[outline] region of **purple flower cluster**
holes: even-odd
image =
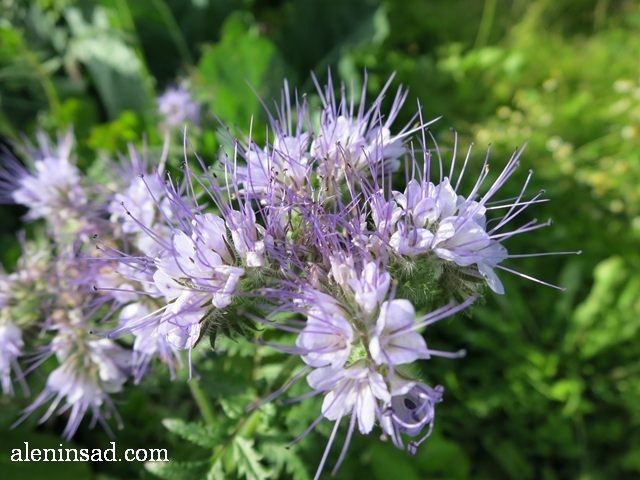
[[[158,112],[162,118],[162,124],[166,129],[181,128],[186,123],[198,124],[200,117],[200,106],[192,97],[192,96],[184,84],[167,88],[157,99]]]
[[[316,83],[321,109],[317,111],[285,84],[279,108],[268,113],[270,138],[261,145],[251,137],[233,140],[213,167],[186,155],[179,182],[165,171],[166,148],[155,163],[131,149],[128,160],[114,164],[115,177],[103,187],[91,185],[71,160],[71,136],[65,136],[56,148],[44,136],[28,170],[11,161],[0,176],[2,197],[29,207],[28,219],[44,218],[52,234],[54,254],[40,275],[13,274],[1,278],[7,288],[0,298],[0,375],[4,392],[12,392],[12,371],[21,378],[18,360],[24,353],[23,330],[38,324],[52,339],[37,355],[36,364],[52,356],[58,362],[45,387],[24,416],[49,403],[43,421],[56,411],[70,413],[65,435],[70,438],[88,412],[96,423],[116,415],[110,395],[120,391],[128,378],[138,384],[155,361],[165,364],[173,376],[186,351],[191,372],[192,352],[202,337],[221,333],[249,335],[255,322],[267,326],[262,343],[300,358],[301,369],[285,386],[264,400],[271,400],[305,377],[311,396],[322,396],[320,415],[299,438],[303,437],[325,418],[335,424],[315,478],[321,474],[343,418],[348,422],[346,440],[334,469],[342,463],[354,431],[369,435],[377,426],[396,446],[413,454],[434,428],[435,406],[443,400],[444,388],[408,374],[405,366],[437,357],[460,358],[465,351],[449,352],[428,347],[424,335],[427,327],[468,308],[488,288],[501,295],[505,291],[496,269],[528,277],[502,264],[511,256],[503,243],[511,237],[548,225],[531,222],[509,227],[531,205],[542,201],[541,194],[526,196],[530,174],[516,198],[497,199],[500,190],[518,168],[521,151],[517,151],[491,181],[488,153],[471,188],[466,191],[465,173],[472,168],[471,148],[457,171],[457,136],[451,151],[438,148],[420,111],[404,127],[395,125],[407,93],[399,88],[386,112],[383,107],[392,79],[368,106],[366,81],[359,96],[341,87],[338,94],[330,78],[325,88]],[[195,119],[197,108],[182,90],[164,94],[158,101],[168,125]],[[23,292],[34,285],[42,292],[43,321],[17,321],[12,313]],[[424,285],[412,274],[429,270],[428,301],[420,301],[408,294],[404,284]],[[274,328],[296,336],[283,344],[267,340]],[[113,319],[118,325],[99,336],[91,333],[97,324]],[[95,248],[89,253],[86,240],[93,236]],[[406,182],[399,190],[393,187],[403,175]],[[443,156],[451,152],[451,160],[446,169]],[[503,216],[489,218],[494,210]]]
[[[321,414],[310,429],[324,418],[336,423],[316,476],[320,476],[342,419],[349,419],[347,439],[335,467],[340,466],[356,425],[360,433],[369,434],[377,424],[396,446],[413,454],[433,429],[435,405],[443,400],[444,389],[406,375],[405,365],[435,357],[458,358],[465,352],[447,352],[428,348],[423,336],[425,327],[468,308],[487,287],[500,295],[505,292],[496,268],[530,278],[502,264],[510,256],[502,242],[511,237],[548,225],[533,221],[507,229],[528,206],[542,201],[541,193],[526,198],[530,173],[517,197],[497,200],[498,193],[518,168],[521,151],[516,152],[491,182],[488,153],[468,193],[463,193],[464,174],[472,165],[470,148],[457,172],[457,135],[446,173],[441,149],[429,147],[426,137],[432,138],[419,111],[416,128],[402,127],[392,135],[393,124],[407,94],[399,90],[389,112],[382,112],[382,102],[389,84],[367,109],[364,88],[358,103],[343,90],[337,99],[330,79],[327,88],[317,87],[322,106],[319,116],[285,86],[280,108],[271,116],[272,139],[262,146],[250,140],[236,142],[235,154],[222,160],[237,197],[253,203],[264,225],[265,264],[272,278],[265,282],[265,294],[271,301],[263,317],[255,316],[253,320],[297,335],[295,345],[267,343],[287,353],[299,356],[305,366],[293,379],[306,378],[311,391],[307,396],[323,396]],[[410,273],[427,265],[434,271],[434,288],[438,286],[438,300],[417,305],[410,298],[402,298],[398,281],[415,282]],[[405,189],[396,191],[392,186],[401,165],[405,165]],[[285,311],[298,317],[283,322],[277,319]],[[496,218],[486,218],[493,211],[507,212]],[[293,381],[267,399],[284,392]],[[404,436],[413,437],[405,446]]]
[[[103,217],[109,192],[103,186],[92,184],[74,163],[73,152],[74,138],[70,131],[54,142],[39,132],[37,147],[27,146],[24,150],[25,166],[13,158],[5,156],[0,174],[0,195],[4,201],[20,204],[28,208],[25,220],[44,220],[48,241],[22,241],[23,253],[14,272],[1,278],[2,292],[0,303],[0,371],[4,394],[13,394],[12,375],[27,390],[24,374],[49,361],[53,368],[42,391],[24,412],[18,423],[42,407],[48,406],[40,418],[43,423],[55,413],[68,415],[68,421],[62,435],[68,439],[74,435],[85,415],[91,413],[91,424],[100,423],[108,429],[106,420],[113,417],[118,418],[110,395],[121,391],[131,372],[131,351],[109,339],[101,339],[92,333],[96,322],[111,315],[108,305],[111,301],[96,295],[91,286],[104,276],[99,265],[90,259],[87,244],[93,234],[112,232],[111,224]],[[27,365],[22,370],[19,361]]]
[[[477,298],[471,297],[459,304],[452,302],[425,315],[418,315],[410,301],[393,297],[391,276],[380,264],[373,261],[362,263],[350,257],[347,261],[331,257],[329,277],[323,285],[330,286],[331,294],[309,287],[301,290],[295,302],[306,320],[297,337],[295,347],[275,346],[286,351],[300,355],[308,370],[307,382],[315,394],[323,395],[321,417],[334,421],[336,430],[343,418],[350,417],[346,444],[334,469],[338,469],[356,425],[360,433],[367,434],[378,424],[398,448],[404,448],[402,435],[417,436],[428,426],[427,430],[419,440],[410,442],[407,447],[413,454],[419,444],[430,435],[434,419],[434,405],[442,399],[443,390],[442,386],[430,387],[418,379],[409,377],[401,371],[401,366],[436,357],[458,358],[463,352],[447,352],[428,348],[422,333],[426,326],[448,317],[468,307]],[[332,434],[317,474],[321,471],[334,438]]]

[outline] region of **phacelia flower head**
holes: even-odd
[[[169,128],[183,127],[186,122],[197,124],[200,118],[200,106],[193,98],[191,94],[184,85],[179,86],[173,86],[166,89],[163,94],[157,98],[158,110],[162,117],[163,124]]]
[[[66,138],[55,148],[42,138],[29,170],[13,162],[0,173],[0,195],[30,207],[29,218],[43,218],[60,232],[70,217],[78,224],[96,227],[97,258],[82,258],[81,239],[65,243],[55,235],[55,260],[46,266],[47,313],[41,327],[52,339],[37,361],[54,356],[58,363],[44,389],[21,418],[48,404],[41,422],[55,413],[70,413],[64,436],[72,437],[84,416],[91,411],[93,424],[117,415],[109,395],[120,391],[130,375],[138,384],[155,359],[167,365],[173,377],[184,349],[189,353],[206,334],[214,345],[217,332],[245,334],[243,318],[296,336],[279,344],[267,333],[261,343],[299,357],[300,368],[269,400],[281,394],[301,378],[310,390],[295,400],[316,396],[323,400],[318,417],[296,441],[325,419],[335,424],[315,476],[320,477],[343,419],[349,427],[334,470],[342,463],[355,430],[367,436],[377,428],[397,446],[413,455],[433,430],[436,406],[444,399],[444,387],[407,374],[409,365],[439,357],[460,358],[465,351],[450,352],[433,349],[424,336],[426,328],[471,306],[484,284],[500,295],[505,291],[496,269],[523,275],[502,264],[509,258],[524,256],[509,254],[503,243],[510,237],[546,226],[533,221],[509,228],[530,205],[543,201],[539,195],[525,197],[530,175],[516,197],[496,201],[500,190],[516,171],[522,151],[516,151],[497,175],[489,171],[488,154],[472,187],[465,188],[464,173],[471,169],[470,150],[461,168],[456,171],[457,137],[449,168],[444,169],[443,150],[427,148],[428,124],[419,113],[402,128],[395,125],[407,94],[399,88],[387,112],[382,107],[392,79],[368,106],[366,101],[367,81],[356,95],[342,86],[336,93],[330,76],[325,88],[314,79],[320,99],[320,111],[313,112],[314,103],[285,86],[279,107],[268,113],[267,141],[261,144],[251,135],[225,143],[216,165],[207,165],[196,155],[200,168],[196,174],[186,152],[179,182],[165,171],[166,144],[158,164],[152,164],[132,150],[123,174],[109,184],[110,195],[97,195],[70,160],[70,141]],[[22,331],[3,314],[0,319],[0,381],[7,392],[24,347]],[[182,86],[170,89],[157,100],[166,129],[198,120],[199,108]],[[101,315],[120,323],[103,338],[89,334],[88,328]],[[112,340],[124,333],[131,334],[128,351]],[[404,163],[406,182],[399,186],[397,171]],[[420,132],[417,151],[410,136]],[[0,291],[0,310],[7,300]],[[74,234],[88,229],[75,226]]]
[[[43,391],[36,398],[30,406],[25,409],[17,424],[43,406],[50,405],[40,419],[43,423],[57,411],[59,414],[68,413],[68,419],[62,436],[67,440],[73,437],[86,414],[91,413],[90,426],[99,423],[109,432],[107,420],[113,416],[121,424],[110,395],[121,391],[129,375],[131,365],[129,352],[109,339],[90,339],[86,331],[77,327],[74,323],[83,322],[82,317],[71,311],[67,325],[57,324],[59,331],[49,346],[49,352],[57,358],[59,366],[50,373]]]
[[[116,237],[122,236],[126,242],[132,241],[135,246],[143,253],[153,255],[158,254],[163,246],[146,232],[151,229],[157,237],[168,238],[170,234],[170,228],[168,224],[172,215],[170,202],[166,195],[166,190],[164,182],[164,170],[168,146],[167,142],[159,160],[154,166],[147,155],[141,153],[132,147],[129,148],[129,158],[121,161],[114,166],[118,176],[114,182],[116,191],[112,195],[107,207],[112,227],[117,227]]]
[[[330,75],[325,89],[321,87],[315,78],[315,83],[322,102],[322,110],[318,129],[314,133],[314,138],[310,148],[311,154],[318,164],[319,169],[325,176],[341,178],[348,168],[369,173],[371,168],[380,168],[384,166],[392,172],[400,166],[400,159],[405,153],[404,139],[407,135],[408,127],[402,128],[398,133],[392,134],[391,129],[406,98],[407,92],[399,89],[389,112],[383,115],[381,104],[394,77],[390,78],[370,107],[366,110],[366,94],[367,82],[365,78],[357,108],[353,91],[348,97],[343,84],[340,97],[336,98],[333,84]]]
[[[525,192],[531,177],[531,171],[516,199],[495,200],[496,195],[517,169],[522,150],[515,151],[500,174],[487,186],[489,174],[488,153],[476,182],[469,192],[463,195],[460,186],[470,158],[470,150],[456,179],[456,143],[448,177],[444,176],[441,153],[437,150],[440,174],[436,183],[432,180],[431,167],[433,153],[425,148],[422,165],[414,158],[412,166],[407,167],[414,174],[403,191],[392,191],[389,199],[383,188],[371,193],[367,200],[375,227],[376,247],[386,249],[394,257],[411,262],[429,261],[435,264],[439,262],[458,269],[462,274],[480,279],[496,293],[503,294],[505,289],[494,270],[499,269],[520,274],[502,264],[507,258],[526,255],[509,255],[503,242],[514,236],[548,226],[551,222],[539,223],[534,219],[509,231],[503,231],[528,207],[543,200],[540,192],[530,198],[525,198]],[[507,212],[491,223],[486,216],[491,211]],[[562,254],[580,252],[556,252]],[[556,287],[534,279],[540,283]]]
[[[137,320],[127,315],[128,319],[114,334],[155,326],[156,333],[162,335],[171,347],[177,349],[191,349],[200,337],[203,319],[214,310],[229,306],[233,300],[237,284],[244,273],[243,268],[235,266],[226,242],[227,232],[225,223],[221,218],[213,214],[194,215],[190,224],[183,225],[184,231],[175,226],[168,244],[162,239],[162,255],[154,258],[123,257],[122,262],[129,262],[134,268],[138,267],[140,272],[152,270],[152,284],[144,287],[154,297],[158,291],[164,299],[161,307],[152,312],[147,312],[143,309],[136,310],[140,316]]]
[[[271,344],[285,352],[299,354],[305,366],[299,375],[307,374],[307,382],[313,393],[323,397],[321,415],[312,426],[324,418],[336,423],[316,476],[320,475],[342,418],[350,418],[346,443],[335,467],[341,463],[355,428],[362,434],[369,434],[378,423],[386,434],[400,438],[400,434],[417,435],[425,426],[432,425],[434,413],[433,406],[427,413],[422,392],[429,389],[416,379],[404,379],[403,388],[399,388],[399,366],[436,356],[452,358],[460,357],[464,352],[445,352],[428,348],[421,332],[427,326],[467,308],[476,299],[472,297],[461,303],[451,303],[426,315],[418,316],[409,300],[393,298],[390,276],[383,263],[335,251],[329,262],[330,272],[319,285],[324,291],[309,286],[298,292],[288,291],[293,301],[285,310],[302,313],[306,320],[299,331],[295,347]],[[421,400],[418,408],[412,413],[407,410],[413,396]],[[285,282],[283,289],[274,291],[275,298],[285,297],[289,283]],[[439,402],[442,396],[433,394],[429,405]],[[284,330],[291,331],[293,326],[283,325]],[[304,285],[304,279],[290,285]]]
[[[337,97],[333,83],[330,75],[326,86],[322,87],[314,76],[314,81],[322,105],[318,116],[311,112],[305,97],[301,100],[296,92],[293,96],[285,82],[281,104],[274,114],[269,113],[271,140],[264,146],[257,145],[250,139],[237,149],[245,164],[237,168],[238,178],[242,184],[244,194],[264,199],[268,195],[273,203],[288,203],[287,197],[315,201],[331,200],[345,184],[345,178],[355,176],[370,177],[373,173],[382,171],[393,172],[400,166],[402,157],[407,153],[406,140],[411,134],[432,122],[410,129],[409,124],[392,131],[400,110],[406,99],[406,91],[399,88],[388,112],[383,110],[382,103],[391,85],[392,77],[368,107],[366,99],[367,81],[365,77],[361,92],[347,91],[343,84]]]
[[[16,203],[26,206],[29,210],[25,217],[26,220],[44,219],[58,232],[70,222],[76,221],[86,212],[87,196],[82,180],[82,174],[72,160],[71,156],[74,140],[71,130],[60,136],[57,143],[52,142],[43,132],[38,132],[38,147],[28,145],[23,148],[28,168],[23,167],[17,160],[7,157],[3,159],[4,167],[0,174],[1,200],[7,203]]]
[[[231,206],[232,194],[208,173],[197,179],[190,167],[185,166],[184,173],[189,180],[202,186],[207,195],[199,199],[194,193],[192,185],[174,185],[170,180],[158,184],[159,191],[148,196],[156,213],[147,219],[140,217],[123,202],[126,216],[131,220],[132,233],[146,238],[150,245],[144,249],[143,255],[114,252],[115,258],[123,265],[121,283],[140,295],[126,304],[120,315],[120,325],[109,333],[112,338],[128,332],[134,335],[134,362],[135,380],[139,381],[151,358],[157,356],[173,370],[178,364],[177,351],[183,350],[191,351],[196,344],[226,312],[239,297],[252,294],[241,290],[240,281],[265,264],[265,229],[258,223],[250,202],[236,197],[235,205]],[[219,214],[203,211],[200,201],[206,201],[218,207]],[[128,290],[121,287],[114,288],[98,286],[98,290]],[[109,284],[114,285],[114,279],[109,279]]]

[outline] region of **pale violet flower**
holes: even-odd
[[[12,371],[16,373],[19,379],[21,379],[21,371],[19,366],[17,360],[23,353],[24,343],[22,336],[22,331],[16,325],[9,323],[0,323],[0,382],[2,386],[2,390],[5,395],[13,395]]]
[[[244,190],[248,195],[262,196],[272,191],[277,193],[289,188],[295,191],[302,191],[309,181],[310,164],[308,154],[309,135],[305,133],[295,136],[284,134],[276,135],[271,146],[267,146],[261,149],[254,144],[249,145],[242,154],[246,162],[246,167],[236,167],[237,175],[244,185]]]
[[[26,170],[18,164],[16,160],[7,159],[8,166],[6,171],[0,173],[0,178],[5,185],[7,200],[26,206],[29,210],[25,218],[29,220],[44,218],[56,228],[60,228],[66,222],[78,216],[77,212],[82,212],[86,209],[87,195],[82,184],[82,174],[71,158],[74,141],[73,133],[69,131],[65,134],[60,136],[57,143],[52,142],[43,132],[38,132],[38,147],[26,147],[30,169]]]
[[[189,350],[193,348],[200,337],[202,319],[207,314],[207,309],[202,307],[200,303],[201,299],[194,295],[185,294],[179,296],[171,303],[167,307],[159,322],[158,329],[158,333],[162,335],[167,343],[173,348],[180,350]]]
[[[256,223],[256,219],[255,214],[249,204],[244,204],[242,212],[234,210],[229,210],[226,224],[231,234],[235,250],[244,261],[248,267],[262,267],[265,263],[265,255],[264,232],[264,228]]]
[[[160,318],[154,315],[152,309],[142,301],[127,304],[120,312],[120,328],[129,329],[135,338],[133,345],[132,366],[132,371],[135,383],[139,383],[146,372],[149,364],[156,356],[161,362],[167,365],[173,378],[177,366],[179,366],[180,360],[177,347],[169,341],[167,333],[161,330]]]
[[[107,207],[110,214],[110,221],[120,225],[124,234],[132,237],[136,246],[141,252],[153,256],[159,253],[162,249],[156,240],[148,235],[145,230],[153,230],[155,235],[164,238],[169,238],[171,234],[171,229],[166,223],[172,216],[171,208],[165,194],[165,188],[159,173],[146,176],[138,175],[133,176],[123,191],[115,194]]]
[[[355,279],[356,273],[354,262],[354,258],[341,252],[336,252],[329,257],[329,261],[331,266],[330,273],[334,281],[344,289],[349,289],[349,283]]]
[[[364,434],[370,433],[374,425],[379,402],[386,403],[390,402],[391,398],[388,388],[381,374],[362,363],[357,363],[348,368],[334,369],[327,367],[315,370],[308,377],[309,385],[314,389],[327,392],[324,398],[322,406],[322,414],[329,420],[338,421],[344,416],[351,414],[357,419],[359,431]]]
[[[183,86],[168,87],[161,96],[157,98],[158,110],[162,117],[164,125],[169,128],[182,127],[186,122],[197,124],[200,118],[200,105],[193,99],[191,93]]]
[[[238,283],[244,274],[244,268],[233,266],[233,257],[227,243],[227,228],[224,221],[218,216],[208,213],[194,215],[191,220],[190,234],[175,228],[170,244],[165,245],[161,256],[156,257],[152,263],[155,270],[151,275],[141,266],[139,270],[145,276],[150,275],[152,279],[152,285],[142,286],[153,296],[164,297],[165,305],[152,312],[132,307],[128,313],[138,313],[128,317],[126,322],[110,334],[112,335],[139,330],[149,330],[154,334],[162,337],[155,344],[165,361],[169,361],[173,350],[192,349],[201,336],[202,321],[214,309],[221,309],[230,305],[233,301]],[[135,258],[130,260],[125,258],[132,268],[141,263]],[[145,347],[151,350],[153,342]]]
[[[334,369],[330,367],[319,368],[310,373],[307,379],[309,384],[314,390],[325,393],[321,411],[323,417],[334,422],[334,426],[323,455],[313,480],[319,479],[343,418],[350,417],[349,425],[345,442],[341,453],[332,473],[336,472],[343,460],[356,426],[361,434],[368,434],[373,430],[377,417],[382,405],[388,404],[391,400],[391,396],[383,376],[364,362],[359,362],[347,368]]]
[[[381,105],[390,85],[391,78],[367,110],[366,105],[366,79],[364,80],[357,109],[355,99],[356,92],[346,93],[343,85],[339,98],[335,95],[333,83],[330,76],[324,89],[316,82],[316,86],[322,102],[322,110],[319,124],[310,147],[311,156],[318,162],[318,167],[324,177],[340,179],[348,175],[349,169],[368,175],[372,172],[383,170],[394,171],[400,166],[400,158],[407,152],[403,142],[410,133],[406,125],[398,133],[392,134],[391,129],[406,98],[407,92],[399,88],[389,111],[382,114]]]
[[[307,319],[306,325],[297,338],[296,345],[300,348],[303,361],[308,365],[314,367],[323,367],[329,365],[333,368],[339,368],[346,363],[350,354],[354,333],[350,323],[346,318],[346,312],[329,296],[319,292],[315,292],[312,304],[306,313]]]
[[[231,304],[237,283],[245,271],[241,268],[230,265],[231,257],[225,241],[226,229],[224,222],[212,213],[195,217],[194,232],[191,237],[180,231],[176,232],[173,239],[173,254],[155,259],[158,270],[154,276],[157,288],[170,300],[183,297],[182,303],[190,303],[185,298],[190,297],[202,298],[205,293],[211,297],[211,303],[218,308],[223,308]]]
[[[382,430],[390,437],[394,445],[401,450],[405,448],[402,435],[413,437],[420,435],[427,426],[427,430],[420,439],[410,441],[406,448],[411,455],[415,454],[418,448],[432,433],[435,417],[435,405],[441,402],[444,394],[444,388],[439,385],[433,388],[421,382],[394,376],[391,382],[391,397],[379,414],[379,419]]]
[[[82,349],[77,349],[77,339],[67,338],[58,342],[55,353],[61,364],[50,373],[44,389],[33,402],[23,413],[17,424],[46,404],[51,404],[41,418],[40,423],[49,419],[54,412],[68,412],[68,420],[62,435],[67,441],[73,437],[85,415],[91,412],[91,426],[98,422],[108,430],[106,420],[112,416],[120,423],[110,395],[122,390],[130,371],[130,353],[109,339],[92,340],[84,342]],[[62,332],[61,336],[74,335],[70,332]]]
[[[424,339],[420,333],[414,331],[416,320],[415,310],[411,302],[401,299],[387,301],[382,304],[372,337],[369,344],[369,350],[374,361],[379,364],[399,365],[413,362],[419,359],[429,358],[429,352]]]
[[[240,202],[238,210],[231,208],[231,191],[215,184],[213,177],[207,177],[212,188],[207,190],[221,214],[203,213],[196,199],[169,180],[157,184],[157,193],[149,182],[145,182],[146,192],[139,196],[140,201],[148,201],[149,209],[137,212],[127,207],[124,213],[135,222],[131,226],[134,233],[146,237],[157,246],[141,250],[147,255],[120,254],[120,262],[124,267],[119,270],[121,285],[103,290],[113,290],[118,297],[124,297],[128,289],[139,292],[153,299],[152,305],[127,306],[126,320],[108,334],[113,337],[132,332],[136,337],[135,377],[137,382],[148,360],[157,354],[172,369],[176,350],[191,350],[204,334],[210,334],[211,322],[221,310],[231,306],[238,296],[252,292],[241,292],[241,281],[248,269],[260,268],[266,263],[265,228],[258,223],[250,202]],[[152,336],[153,340],[142,341],[144,335]],[[192,178],[193,173],[185,169],[185,174]]]
[[[422,255],[432,254],[443,260],[452,262],[461,267],[475,266],[480,275],[484,277],[489,287],[497,293],[504,293],[502,284],[493,270],[499,264],[508,257],[506,249],[501,245],[500,235],[493,235],[486,229],[485,206],[481,203],[458,196],[446,177],[437,185],[427,181],[410,180],[404,192],[394,192],[392,202],[386,202],[379,198],[372,203],[373,217],[380,232],[389,238],[388,244],[396,254],[413,258]]]
[[[391,277],[389,273],[383,270],[374,262],[368,262],[364,267],[359,277],[349,280],[348,283],[353,291],[355,301],[367,315],[371,315],[383,302],[387,296],[391,281]]]

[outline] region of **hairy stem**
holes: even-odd
[[[187,382],[192,396],[197,405],[201,415],[206,424],[212,426],[216,424],[215,416],[212,408],[206,395],[200,386],[198,379],[192,379]]]

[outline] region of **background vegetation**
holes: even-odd
[[[538,258],[520,262],[522,271],[567,287],[564,294],[516,277],[503,277],[508,295],[492,298],[469,317],[453,319],[432,330],[430,344],[469,350],[463,361],[430,361],[427,377],[446,386],[445,402],[439,407],[435,435],[414,459],[373,438],[357,438],[337,478],[410,479],[619,479],[640,477],[640,113],[640,4],[633,0],[356,0],[352,1],[206,0],[0,0],[0,134],[7,145],[42,128],[52,133],[73,125],[81,167],[99,174],[100,159],[125,149],[128,142],[156,147],[161,143],[155,99],[167,86],[186,79],[205,110],[201,128],[191,128],[194,145],[205,159],[216,156],[218,118],[239,132],[263,118],[259,100],[247,83],[268,103],[279,94],[283,77],[300,90],[313,93],[310,71],[325,79],[327,68],[347,83],[361,84],[366,69],[372,96],[394,71],[394,85],[408,85],[411,96],[400,120],[408,121],[419,98],[428,118],[443,115],[434,130],[445,146],[451,139],[449,128],[456,128],[464,144],[475,142],[478,159],[490,142],[496,168],[515,146],[528,142],[521,180],[529,167],[535,171],[531,189],[545,188],[552,202],[531,209],[540,218],[553,217],[555,226],[509,244],[511,252],[582,250],[582,256]],[[212,404],[203,417],[183,378],[172,383],[162,371],[118,399],[125,426],[117,435],[118,448],[167,447],[174,462],[162,469],[137,463],[95,464],[10,464],[8,452],[23,443],[57,447],[61,421],[35,426],[35,419],[14,430],[8,428],[29,398],[0,399],[0,472],[3,478],[199,478],[209,471],[226,471],[229,478],[310,478],[329,434],[325,425],[289,451],[283,446],[303,430],[320,409],[313,401],[294,406],[272,405],[248,415],[240,407],[283,381],[277,367],[283,357],[243,341],[222,343],[216,353],[204,352],[196,365],[202,377],[199,383]],[[19,208],[0,209],[0,258],[9,270],[20,253],[14,234],[21,228]],[[109,446],[106,433],[82,427],[74,442],[79,448]],[[29,380],[43,383],[44,373]]]

